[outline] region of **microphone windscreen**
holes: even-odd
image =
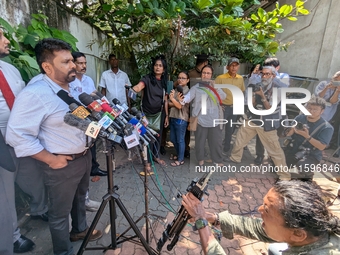
[[[110,112],[108,113],[112,112],[113,109],[108,105],[108,104],[104,103],[100,106],[102,106],[102,110],[105,112]]]
[[[182,93],[183,95],[183,87],[179,85],[176,87],[176,88],[178,92]]]
[[[69,106],[70,111],[73,111],[79,107],[77,104],[73,103],[72,102]]]
[[[115,97],[112,101],[113,103],[117,105],[117,104],[120,105],[121,104],[119,100],[116,98]]]
[[[143,116],[141,112],[137,112],[137,114],[135,115],[138,120],[142,119]]]
[[[139,112],[138,111],[136,107],[132,107],[131,109],[131,113],[134,115],[135,115]]]
[[[94,94],[95,95],[92,94],[91,96],[93,100],[101,100],[101,99],[98,95]]]
[[[94,101],[91,96],[87,94],[84,92],[79,95],[79,99],[81,102],[82,103],[86,106],[87,106],[93,102]]]
[[[103,98],[105,96],[103,94],[98,91],[93,92],[100,98]]]
[[[62,89],[58,91],[57,94],[65,103],[69,105],[73,103],[78,104],[76,105],[81,106],[81,103],[80,103],[72,97],[68,95],[70,94],[64,90],[63,91]]]
[[[70,113],[67,113],[64,117],[64,122],[69,125],[77,128],[85,132],[86,131],[88,126],[90,122],[86,120],[80,118]]]

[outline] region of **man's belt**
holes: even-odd
[[[88,150],[87,148],[86,150],[85,150],[82,152],[75,154],[53,154],[55,155],[59,155],[70,156],[72,157],[72,161],[73,160],[77,159],[87,154]]]

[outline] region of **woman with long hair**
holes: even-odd
[[[185,135],[188,124],[189,114],[189,104],[182,105],[180,102],[183,95],[187,94],[189,90],[188,84],[190,81],[189,75],[187,71],[181,71],[178,75],[177,79],[178,83],[176,91],[173,89],[169,95],[169,106],[171,107],[170,112],[170,139],[176,149],[177,155],[172,157],[175,161],[171,163],[171,166],[176,167],[184,164],[185,140]]]
[[[142,91],[141,109],[145,116],[151,120],[160,120],[154,122],[157,127],[153,127],[155,128],[159,135],[156,139],[156,142],[151,145],[151,153],[149,152],[147,153],[148,157],[148,162],[145,166],[144,172],[141,172],[142,176],[145,172],[151,174],[152,172],[150,163],[152,159],[162,166],[167,166],[164,160],[160,159],[159,155],[160,143],[162,135],[163,127],[167,127],[169,125],[168,110],[168,104],[166,91],[167,87],[167,63],[164,56],[160,55],[152,58],[150,73],[146,75],[142,78],[138,84],[133,87],[133,90],[138,93],[138,92]]]

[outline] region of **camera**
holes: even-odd
[[[253,92],[255,92],[259,91],[262,86],[263,86],[262,83],[258,83],[254,84],[250,84],[247,86],[253,88]]]
[[[298,149],[300,150],[295,154],[295,159],[298,161],[302,159],[310,154],[310,148],[303,147],[302,144],[301,147],[300,145]]]
[[[309,129],[309,126],[306,124],[304,124],[300,122],[299,121],[295,127],[297,130],[303,130],[305,128]]]

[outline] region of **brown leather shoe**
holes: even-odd
[[[88,231],[88,227],[85,231],[79,233],[75,233],[71,232],[70,235],[70,241],[73,242],[84,239]],[[100,230],[93,230],[92,234],[90,236],[89,241],[93,241],[97,240],[101,238],[103,234]]]

